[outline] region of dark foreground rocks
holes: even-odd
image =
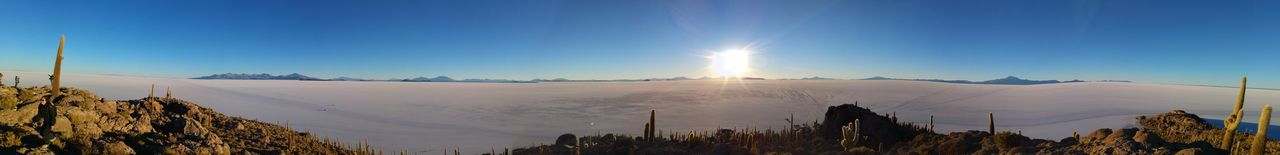
[[[107,100],[83,90],[62,88],[64,96],[49,100],[49,87],[30,87],[24,88],[0,87],[0,122],[0,154],[348,154],[353,153],[336,143],[323,141],[305,133],[296,132],[285,127],[237,117],[230,117],[179,99],[165,98],[147,98],[138,100],[122,101]]]
[[[1212,127],[1196,115],[1178,111],[1152,116],[1144,116],[1136,119],[1143,127],[1118,129],[1101,129],[1081,134],[1079,138],[1069,137],[1058,140],[1034,139],[1013,132],[1003,131],[993,134],[986,131],[975,131],[955,132],[943,134],[931,132],[920,125],[898,123],[893,115],[878,114],[856,105],[830,106],[823,121],[796,126],[792,129],[775,130],[763,129],[722,129],[715,132],[699,131],[666,131],[667,135],[652,139],[613,134],[581,136],[579,146],[568,146],[563,143],[515,149],[512,154],[736,154],[1043,154],[1217,154],[1240,153],[1248,151],[1247,145],[1238,145],[1230,150],[1214,147],[1222,134],[1223,130]],[[865,136],[855,147],[849,149],[839,144],[841,126],[854,120],[861,120],[860,133]],[[1268,139],[1265,154],[1280,154],[1278,142]],[[1247,143],[1246,138],[1253,135],[1246,133],[1238,136],[1239,143]],[[569,141],[562,136],[558,141]]]

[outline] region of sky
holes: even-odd
[[[111,74],[164,77],[192,77],[220,73],[296,73],[325,78],[342,76],[379,79],[445,75],[457,78],[543,79],[556,78],[585,79],[629,79],[682,76],[692,77],[713,76],[707,56],[727,50],[746,49],[752,52],[750,77],[793,78],[816,76],[836,78],[863,78],[875,76],[975,80],[995,79],[1010,75],[1033,79],[1131,80],[1142,82],[1235,86],[1242,75],[1249,75],[1251,86],[1280,88],[1280,10],[1279,1],[1185,1],[1179,0],[1087,1],[819,0],[756,1],[750,0],[697,1],[603,1],[595,0],[573,1],[325,1],[236,0],[142,1],[44,1],[0,0],[0,70],[51,70],[59,34],[67,36],[64,71],[71,73]]]

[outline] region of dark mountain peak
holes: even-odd
[[[191,79],[204,79],[211,80],[215,79],[234,80],[315,80],[319,78],[310,77],[298,73],[294,73],[286,75],[274,76],[270,74],[264,73],[257,74],[235,73],[226,73],[222,74],[215,74],[207,76],[197,77]]]

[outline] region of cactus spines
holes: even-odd
[[[994,120],[994,116],[992,112],[989,112],[989,120],[988,118],[989,124],[989,133],[994,134],[992,135],[996,134],[995,129]]]
[[[65,35],[60,37],[60,41],[57,52],[55,62],[54,72],[51,78],[52,80],[51,87],[52,85],[52,94],[51,98],[57,98],[60,94],[60,77],[61,63],[64,58],[62,53],[64,48],[65,40]]]
[[[1234,145],[1235,139],[1234,140],[1235,131],[1239,125],[1242,118],[1243,112],[1241,108],[1244,102],[1247,85],[1247,77],[1242,77],[1241,81],[1241,85],[1239,94],[1238,99],[1231,113],[1224,121],[1224,126],[1226,130],[1223,136],[1219,147],[1227,150],[1231,150],[1232,146]]]
[[[856,147],[860,137],[860,119],[855,119],[854,121],[842,127],[842,138],[840,142],[841,146],[847,150],[850,150]]]
[[[1260,118],[1258,124],[1257,134],[1253,138],[1251,143],[1251,149],[1249,154],[1254,155],[1259,155],[1263,154],[1265,147],[1264,143],[1266,138],[1266,134],[1268,130],[1269,122],[1270,117],[1272,109],[1269,104],[1263,107]]]

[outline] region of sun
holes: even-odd
[[[709,58],[711,62],[711,66],[709,68],[714,72],[725,78],[736,77],[743,77],[746,73],[750,72],[750,68],[749,64],[751,52],[746,50],[735,49],[722,52],[713,53]]]

